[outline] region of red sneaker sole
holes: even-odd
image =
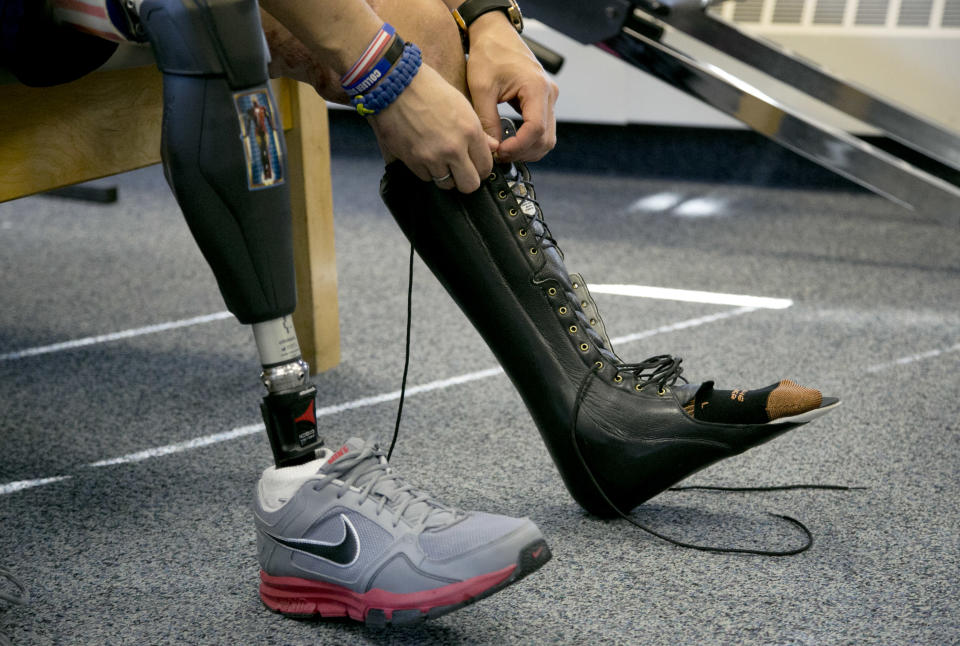
[[[293,577],[275,577],[261,570],[260,598],[268,609],[288,616],[305,619],[346,617],[372,625],[405,624],[442,615],[479,600],[517,581],[540,567],[552,557],[544,540],[539,540],[522,549],[518,563],[502,569],[438,588],[414,593],[393,593],[375,588],[362,594],[334,584]]]

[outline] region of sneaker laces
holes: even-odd
[[[359,452],[347,454],[339,458],[331,465],[324,465],[319,474],[323,476],[314,487],[318,490],[335,480],[339,480],[344,484],[337,494],[338,499],[353,489],[359,489],[359,504],[370,498],[377,500],[377,515],[386,509],[393,513],[393,526],[396,527],[402,519],[415,528],[441,528],[451,525],[465,517],[465,513],[445,505],[416,490],[391,468],[380,447],[369,442]]]

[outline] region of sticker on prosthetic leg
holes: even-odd
[[[277,466],[289,466],[308,461],[314,457],[314,451],[322,445],[322,440],[318,437],[315,407],[316,388],[312,386],[299,392],[266,395],[261,402],[261,409],[267,433]]]
[[[259,190],[283,183],[283,156],[279,132],[279,125],[272,100],[266,89],[234,94],[234,98],[240,125],[245,155],[249,190]]]

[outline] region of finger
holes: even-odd
[[[515,136],[503,141],[498,149],[498,157],[504,161],[534,161],[543,157],[549,149],[547,144],[551,131],[552,119],[548,118],[548,102],[546,93],[539,92],[527,93],[522,90],[518,95],[520,111],[523,118],[523,123]]]
[[[496,141],[499,146],[500,139],[500,116],[497,108],[498,104],[498,98],[495,93],[481,88],[475,89],[471,87],[471,98],[473,106],[485,133]]]
[[[468,154],[478,174],[479,178],[483,179],[487,177],[492,169],[493,163],[492,151],[496,150],[496,145],[491,148],[492,138],[488,135],[479,131],[476,136],[470,140]]]
[[[413,163],[408,163],[404,161],[409,170],[415,174],[421,181],[432,181],[432,175],[429,169],[425,166]]]
[[[464,193],[471,193],[477,190],[480,185],[480,177],[477,170],[469,156],[464,152],[461,157],[449,165],[457,189]]]

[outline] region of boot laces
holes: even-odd
[[[360,504],[371,498],[377,501],[377,515],[385,509],[393,513],[393,528],[402,520],[417,529],[446,527],[466,516],[463,512],[442,504],[423,493],[416,490],[392,469],[378,445],[370,444],[358,453],[345,455],[331,464],[314,487],[317,491],[336,479],[344,483],[337,495],[338,499],[352,489],[359,489]]]
[[[533,232],[536,247],[542,246],[544,241],[548,241],[558,252],[563,257],[562,252],[559,248],[548,226],[543,217],[542,209],[537,201],[534,184],[529,180],[529,176],[521,171],[515,163],[504,174],[507,184],[517,201],[521,212],[529,218],[528,224]]]
[[[688,379],[682,377],[683,367],[681,366],[682,358],[664,354],[654,356],[637,363],[621,363],[617,365],[618,372],[629,372],[636,379],[640,390],[651,384],[656,384],[661,392],[665,391],[667,387],[675,384],[679,378],[686,384]]]
[[[528,175],[516,165],[511,165],[508,171],[503,174],[523,213],[530,218],[529,223],[534,233],[535,245],[540,246],[547,240],[563,258],[563,254],[552,235],[544,219],[542,210],[536,199],[535,188]],[[661,395],[668,386],[674,385],[681,378],[684,384],[688,380],[681,376],[683,371],[681,366],[682,358],[676,358],[670,355],[658,355],[636,363],[617,363],[618,372],[630,372],[637,381],[638,391],[655,382]],[[617,357],[601,343],[596,342],[600,351],[610,360]]]

